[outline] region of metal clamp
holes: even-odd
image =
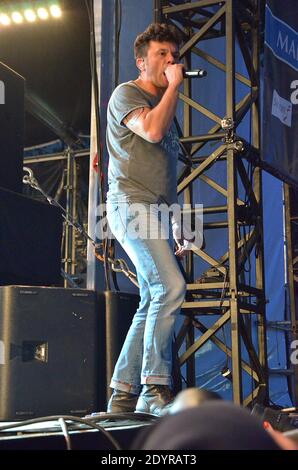
[[[232,118],[224,117],[221,121],[221,126],[224,131],[228,131],[233,129],[235,124],[235,123]]]

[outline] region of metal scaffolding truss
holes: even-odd
[[[75,150],[69,147],[62,153],[34,156],[24,158],[24,164],[32,170],[34,179],[37,183],[37,187],[33,187],[33,194],[29,193],[30,197],[36,197],[36,195],[42,193],[42,197],[47,200],[51,205],[54,202],[65,204],[65,214],[63,228],[61,252],[62,256],[62,260],[61,273],[64,279],[64,287],[83,287],[85,282],[84,278],[86,251],[86,239],[83,233],[83,228],[87,228],[87,223],[82,209],[84,205],[84,199],[80,193],[80,187],[82,183],[82,158],[89,158],[90,153],[89,150]],[[31,164],[55,163],[65,162],[61,168],[61,179],[55,194],[50,195],[45,192],[43,186],[43,181],[40,186],[34,175],[34,169]],[[51,172],[49,170],[47,175],[50,179]],[[79,224],[83,226],[78,229]],[[66,203],[63,203],[63,196]],[[69,223],[70,220],[75,223]],[[54,177],[57,178],[57,173]],[[50,201],[53,197],[53,202]]]
[[[285,332],[288,349],[290,352],[290,357],[288,357],[288,366],[289,390],[293,403],[298,403],[298,371],[297,356],[296,352],[298,344],[298,189],[285,184],[284,188],[285,202],[285,228],[287,244],[287,250],[288,270],[287,275],[288,281],[289,303],[289,307],[286,318],[282,326]],[[293,353],[293,360],[290,359]]]
[[[187,294],[183,309],[185,319],[177,338],[176,344],[181,368],[186,363],[186,379],[188,387],[196,385],[195,354],[210,340],[228,356],[232,366],[233,402],[248,406],[257,401],[265,404],[268,398],[268,389],[265,311],[262,200],[262,177],[259,165],[260,157],[259,72],[260,38],[260,24],[263,2],[259,0],[204,0],[188,2],[155,0],[155,20],[173,24],[182,32],[184,43],[180,50],[180,56],[187,68],[191,68],[197,56],[224,72],[226,80],[226,106],[224,116],[219,116],[199,103],[193,96],[190,79],[185,79],[180,98],[183,104],[183,123],[179,127],[183,167],[178,180],[178,194],[183,194],[184,202],[193,206],[195,185],[200,180],[225,197],[226,204],[214,207],[203,207],[204,218],[211,213],[219,219],[203,225],[207,242],[206,247],[194,250],[188,258],[184,267],[187,281]],[[224,38],[226,59],[224,63],[200,48],[198,43],[215,38]],[[227,230],[227,245],[219,258],[208,253],[208,231],[212,229],[218,231],[218,237],[223,240],[222,231]],[[193,109],[215,124],[203,135],[193,135]],[[237,136],[237,128],[249,112],[251,121],[251,143]],[[239,46],[247,71],[247,77],[235,71],[235,57],[236,41]],[[219,173],[223,175],[223,165],[226,173],[226,185],[221,184],[206,174],[210,168],[220,164]],[[199,278],[195,278],[195,256],[207,263],[208,267]],[[235,99],[236,80],[245,85],[248,93],[237,103]],[[253,385],[247,396],[243,396],[243,374],[249,374]],[[211,142],[219,146],[210,153],[202,154]],[[230,332],[229,341],[222,340],[221,332],[225,328]],[[205,319],[215,318],[212,326],[203,324]],[[252,324],[256,326],[257,334],[254,333]],[[249,274],[246,268],[251,263]]]

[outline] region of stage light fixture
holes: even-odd
[[[34,10],[30,9],[27,9],[24,11],[24,15],[26,19],[28,22],[32,22],[36,21],[36,12],[35,14]]]
[[[49,18],[49,14],[47,9],[43,7],[41,7],[37,9],[37,14],[38,16],[41,20],[45,20]]]
[[[11,15],[12,21],[17,24],[18,24],[22,23],[24,19],[22,14],[18,11],[14,11]]]
[[[62,16],[62,12],[60,6],[58,4],[54,4],[50,6],[50,10],[51,14],[54,18],[60,18]]]
[[[58,19],[62,17],[62,10],[58,2],[48,1],[45,0],[23,4],[17,4],[9,6],[4,10],[2,5],[0,12],[0,26],[9,26],[12,22],[15,24],[21,24],[25,22],[33,23],[37,20],[45,21],[51,17],[54,19]]]
[[[3,13],[1,14],[0,15],[0,24],[4,26],[7,26],[11,24],[11,21],[8,15]]]

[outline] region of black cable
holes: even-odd
[[[243,277],[244,285],[246,282],[245,273],[248,273],[248,285],[251,286],[251,273],[252,269],[251,258],[251,253],[248,252],[247,247],[247,241],[246,239],[247,235],[246,226],[244,225],[239,227],[239,236],[240,240],[243,239],[243,243],[242,250],[243,255],[246,259],[243,265]],[[248,357],[250,369],[250,387],[251,395],[253,398],[254,385],[253,370],[253,366],[250,354],[248,350]],[[253,166],[251,160],[248,163],[247,171],[250,189],[253,187]],[[251,334],[252,328],[251,315],[249,315],[244,317],[244,322],[245,328],[249,331],[252,344],[253,344],[253,340]],[[250,197],[247,186],[245,186],[244,205],[246,209],[249,207],[249,199]],[[249,137],[248,141],[251,146],[252,144],[252,121],[251,110],[250,113]],[[249,223],[248,228],[248,235],[251,231],[251,226]],[[251,304],[251,295],[249,295],[248,299]],[[250,92],[252,100],[252,86]],[[248,263],[248,268],[245,267],[246,263]],[[252,400],[252,405],[254,405],[254,400]],[[252,216],[248,213],[248,217]],[[240,232],[242,227],[242,233]]]
[[[72,450],[72,448],[70,436],[69,434],[67,425],[64,419],[62,417],[58,419],[58,423],[60,424],[62,432],[64,436],[66,443],[67,450]]]
[[[97,248],[97,244],[95,242],[84,229],[79,222],[76,221],[59,202],[45,192],[39,185],[39,184],[34,177],[31,169],[23,166],[23,170],[28,172],[29,176],[23,177],[23,183],[28,184],[33,188],[41,193],[45,198],[49,204],[59,208],[62,212],[62,216],[66,222],[68,224],[72,226],[88,240],[90,241],[95,248]]]
[[[80,423],[97,430],[104,435],[113,446],[114,449],[118,450],[122,450],[119,444],[108,431],[106,431],[103,427],[96,424],[90,419],[85,419],[73,416],[63,415],[52,415],[54,416],[49,416],[37,418],[33,419],[9,424],[10,425],[0,426],[0,433],[6,431],[21,427],[45,422],[50,421],[58,421],[60,425],[59,420],[70,421],[76,423],[76,422]]]
[[[251,253],[248,252],[247,247],[246,234],[247,236],[246,228],[244,224],[242,228],[243,246],[243,252],[245,257],[246,255],[246,260],[243,266],[244,276],[244,284],[245,282],[245,273],[248,273],[248,285],[251,286],[252,274]],[[248,177],[250,188],[253,188],[254,172],[254,167],[251,160],[249,160],[247,169]],[[248,351],[249,366],[251,371],[250,376],[250,380],[251,396],[253,397],[254,386],[253,367],[251,356]],[[244,317],[244,324],[250,334],[250,338],[253,345],[253,339],[251,334],[252,330],[252,319],[251,314]],[[252,115],[250,109],[249,132],[249,137],[248,141],[251,146],[252,144]],[[248,207],[249,199],[249,193],[246,187],[244,200],[246,209]],[[258,250],[256,245],[255,252],[255,259],[258,255]],[[251,224],[248,224],[248,235],[251,231]],[[252,87],[250,89],[251,99],[253,99],[253,92]],[[251,293],[248,298],[249,303],[253,302],[252,301]],[[241,226],[239,229],[240,237],[241,240]],[[248,263],[248,267],[245,268],[246,261]],[[252,407],[254,404],[254,399],[252,399]],[[251,213],[247,216],[251,217]]]
[[[117,275],[116,271],[112,270],[112,279],[114,286],[116,290],[116,291],[120,291],[119,284],[118,285]],[[110,254],[112,258],[115,258],[116,251],[115,250],[115,241],[116,240],[112,239],[110,241]]]
[[[220,310],[222,308],[223,300],[224,302],[224,297],[228,287],[228,268],[226,268],[226,270],[224,278],[223,287],[222,289],[219,307]],[[226,338],[225,329],[225,325],[223,325],[222,328],[223,336],[223,340],[226,350],[227,351],[228,347]],[[226,358],[225,367],[229,369],[228,354],[226,351]]]
[[[115,0],[115,60],[114,65],[115,63],[114,74],[114,78],[115,84],[114,82],[115,88],[119,83],[119,77],[120,69],[119,71],[120,57],[120,41],[122,22],[122,4],[121,0]]]

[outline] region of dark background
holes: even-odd
[[[87,8],[84,0],[59,0],[63,13],[62,17],[58,19],[39,20],[34,23],[25,23],[21,25],[12,24],[8,27],[0,26],[0,60],[21,75],[26,79],[26,93],[32,96],[67,126],[73,129],[77,133],[89,134],[90,128],[91,85],[90,68],[90,29]],[[55,134],[37,119],[26,111],[25,118],[25,147],[39,144],[58,138]],[[5,6],[24,3],[13,0],[8,1],[0,1],[0,10],[5,11]]]

